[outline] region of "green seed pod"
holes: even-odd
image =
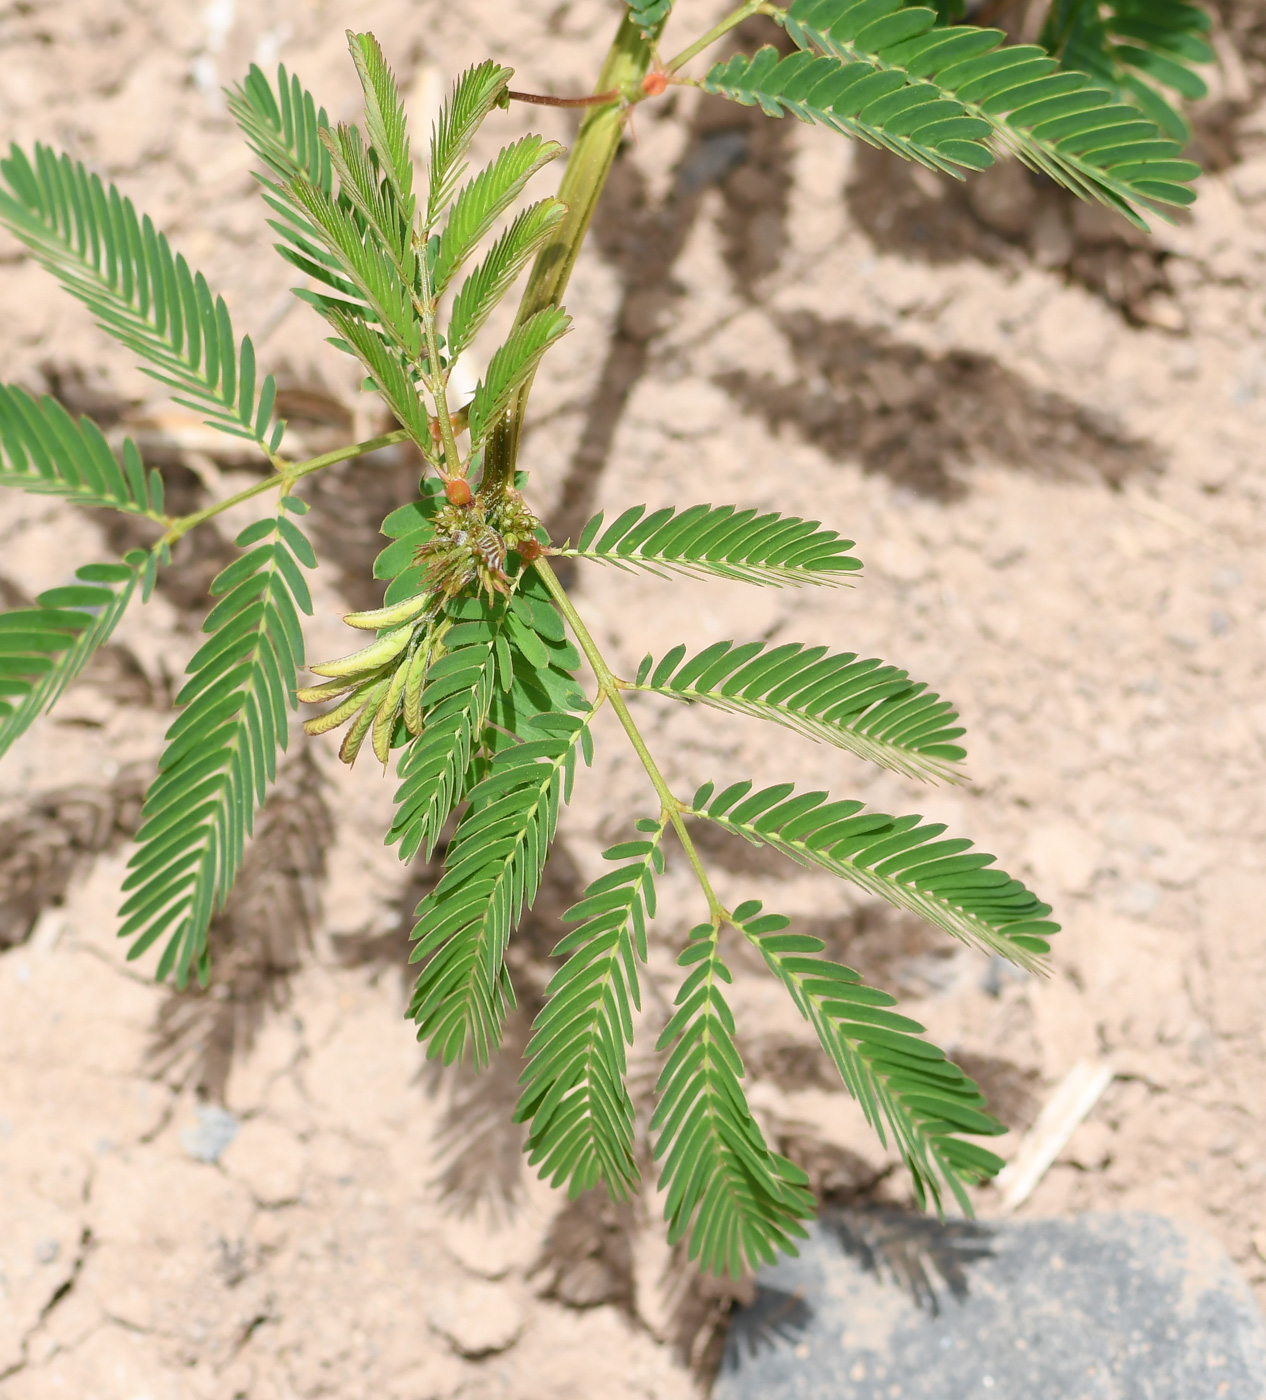
[[[329,732],[346,722],[365,702],[367,696],[374,687],[370,684],[358,686],[341,704],[324,714],[305,721],[303,727],[306,733],[313,736]]]
[[[387,627],[393,627],[412,620],[423,611],[431,596],[426,592],[422,592],[393,605],[370,611],[349,613],[344,616],[344,622],[353,627],[366,630],[377,630]]]
[[[377,670],[391,662],[406,648],[413,633],[413,623],[407,623],[357,652],[346,657],[325,663],[310,665],[308,669],[318,675],[334,677],[353,677]]]
[[[406,669],[406,677],[403,698],[403,717],[409,732],[416,736],[422,732],[423,726],[421,703],[423,684],[433,650],[428,640],[417,648]]]
[[[364,740],[372,725],[376,716],[378,703],[390,683],[389,679],[382,679],[370,690],[365,706],[357,715],[342,743],[339,752],[340,759],[350,766],[354,764]]]
[[[318,686],[300,688],[296,692],[296,698],[303,703],[320,703],[343,693],[356,683],[345,679],[326,682]]]
[[[379,705],[372,729],[372,744],[376,756],[386,769],[389,761],[391,738],[400,709],[401,696],[405,686],[409,666],[408,662],[402,662],[393,674],[385,697]]]

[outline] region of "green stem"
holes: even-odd
[[[447,472],[449,479],[462,476],[462,464],[447,404],[445,379],[440,364],[436,322],[436,301],[432,288],[425,244],[419,252],[422,285],[423,311],[422,318],[427,350],[429,372],[426,381],[434,400]]]
[[[409,439],[409,433],[402,429],[350,445],[297,464],[279,462],[277,473],[223,500],[201,510],[171,521],[160,543],[171,545],[196,526],[253,497],[278,487],[286,495],[297,481],[310,474],[338,463]]]
[[[561,301],[622,138],[625,117],[623,105],[615,102],[589,109],[573,144],[557,197],[568,205],[568,213],[537,256],[518,311],[516,325],[522,325],[530,316]],[[626,12],[606,58],[594,91],[635,93],[653,62],[652,45],[642,37],[638,26]],[[491,436],[486,449],[482,491],[486,494],[501,495],[513,484],[524,411],[531,387],[530,378],[516,396],[509,413]]]
[[[726,918],[726,912],[716,896],[685,823],[683,814],[688,808],[671,791],[630,713],[623,696],[623,685],[609,668],[588,629],[556,575],[545,559],[537,559],[535,567],[578,641],[596,676],[601,696],[609,700],[632,746],[649,777],[661,802],[661,814],[671,822],[708,903],[712,921],[717,924]]]
[[[777,7],[764,0],[747,0],[704,35],[665,64],[662,70],[666,75],[671,75],[701,52],[747,19],[758,13],[773,15],[778,12]]]

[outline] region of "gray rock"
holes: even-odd
[[[1197,1231],[1157,1215],[1104,1214],[1030,1222],[950,1222],[946,1224],[893,1211],[826,1213],[796,1259],[787,1259],[759,1274],[755,1299],[734,1315],[713,1400],[1079,1400],[1266,1400],[1266,1325],[1246,1284],[1219,1246]]]
[[[239,1125],[239,1120],[232,1112],[215,1105],[198,1105],[196,1109],[197,1122],[181,1131],[180,1140],[185,1151],[194,1159],[209,1164],[215,1164],[235,1138]]]

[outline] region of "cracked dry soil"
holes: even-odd
[[[1116,1207],[1168,1211],[1211,1230],[1266,1298],[1266,1041],[1265,901],[1266,393],[1266,25],[1251,0],[1219,0],[1216,89],[1197,117],[1207,176],[1192,220],[1141,238],[1008,168],[963,190],[800,127],[687,96],[642,110],[568,298],[579,324],[542,373],[527,454],[536,501],[563,535],[600,507],[723,499],[822,518],[855,538],[868,573],[855,592],[806,596],[585,573],[576,583],[600,642],[623,669],[679,640],[699,647],[721,637],[815,640],[896,661],[958,702],[968,728],[971,785],[928,791],[738,718],[643,708],[672,782],[796,779],[951,822],[1047,893],[1064,922],[1049,981],[1020,980],[825,881],[710,842],[723,898],[759,897],[826,938],[839,956],[891,990],[985,1083],[1001,1116],[1021,1130],[1077,1058],[1110,1054],[1119,1077],[1024,1208],[1029,1214]],[[367,764],[348,776],[322,741],[294,745],[231,904],[217,920],[213,985],[199,997],[157,988],[114,940],[118,886],[171,695],[196,641],[200,600],[247,515],[195,537],[74,690],[0,766],[0,1397],[4,1400],[212,1400],[687,1397],[713,1365],[730,1294],[699,1283],[665,1245],[653,1196],[629,1208],[557,1197],[526,1174],[508,1117],[526,1025],[545,983],[559,916],[650,793],[607,729],[514,954],[521,1007],[503,1057],[483,1080],[434,1073],[403,1022],[409,913],[436,871],[403,867],[381,845],[393,787]],[[520,87],[578,93],[591,82],[618,4],[331,0],[44,0],[0,6],[0,110],[5,138],[52,141],[116,180],[226,296],[281,381],[293,452],[315,451],[378,421],[275,258],[246,153],[216,94],[251,61],[287,61],[339,119],[356,110],[343,29],[372,26],[397,68],[419,124],[461,66],[490,54],[517,67]],[[3,373],[137,438],[182,505],[247,484],[259,467],[173,407],[7,239],[0,246]],[[755,1105],[769,1134],[833,1200],[905,1203],[909,1194],[762,971],[736,956],[735,1007]],[[322,553],[310,653],[344,650],[339,612],[373,604],[377,522],[412,490],[417,463],[390,452],[313,481],[311,523]],[[10,607],[134,541],[119,524],[13,494],[0,501],[0,601]],[[665,876],[645,1015],[651,1030],[670,999],[673,943],[694,919],[693,893],[679,862]],[[568,140],[568,117],[518,109],[490,121],[482,150],[530,128]],[[644,1101],[654,1078],[646,1034],[633,1076]]]

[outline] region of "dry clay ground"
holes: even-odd
[[[807,130],[691,99],[643,110],[568,298],[579,324],[543,374],[528,451],[535,500],[562,536],[600,505],[728,500],[820,517],[853,535],[868,571],[855,592],[801,595],[583,573],[577,587],[600,642],[627,672],[645,651],[733,636],[820,642],[897,661],[957,701],[969,730],[971,785],[929,791],[736,717],[641,708],[672,782],[791,779],[949,821],[1048,893],[1064,922],[1049,981],[1020,979],[828,882],[709,842],[723,897],[757,896],[827,938],[836,954],[893,991],[987,1086],[1001,1115],[1020,1130],[1079,1057],[1110,1055],[1119,1076],[1024,1209],[1031,1214],[1132,1207],[1173,1213],[1212,1231],[1266,1297],[1265,947],[1266,779],[1263,279],[1266,274],[1266,31],[1248,3],[1221,15],[1215,94],[1201,114],[1199,146],[1211,172],[1192,221],[1142,240],[1007,169],[964,192]],[[157,988],[114,940],[117,889],[174,686],[196,642],[201,594],[245,516],[187,542],[147,608],[135,608],[86,678],[0,767],[0,1395],[5,1400],[103,1400],[686,1396],[715,1355],[728,1298],[694,1280],[665,1246],[652,1197],[626,1209],[558,1197],[526,1175],[508,1119],[525,1021],[511,1025],[508,1054],[483,1081],[431,1073],[402,1018],[409,913],[436,871],[403,867],[380,844],[393,789],[368,762],[347,775],[324,742],[295,744],[230,908],[217,920],[215,980],[202,997]],[[0,109],[5,137],[52,140],[115,177],[223,293],[281,378],[296,455],[375,427],[374,413],[304,307],[286,315],[291,274],[271,253],[246,154],[217,97],[218,84],[280,54],[341,118],[355,110],[344,28],[376,28],[425,122],[446,79],[486,54],[515,64],[524,88],[583,92],[620,7],[606,0],[335,3],[331,1],[46,0],[0,6]],[[260,470],[155,395],[122,354],[6,240],[0,251],[3,373],[139,438],[181,505],[230,492]],[[834,1200],[904,1202],[908,1194],[772,985],[736,951],[735,1013],[763,1125]],[[417,463],[387,453],[312,482],[312,530],[323,553],[309,653],[347,650],[340,610],[370,602],[377,522],[411,491]],[[608,724],[514,958],[524,1016],[539,1002],[557,918],[651,794]],[[137,541],[125,528],[34,497],[0,501],[0,591],[8,607]],[[664,880],[643,1030],[653,1032],[672,996],[671,951],[699,906],[679,860]],[[484,150],[529,126],[522,108],[493,117]],[[533,125],[566,139],[566,119],[533,110]],[[654,1073],[644,1053],[633,1071],[644,1104]]]

